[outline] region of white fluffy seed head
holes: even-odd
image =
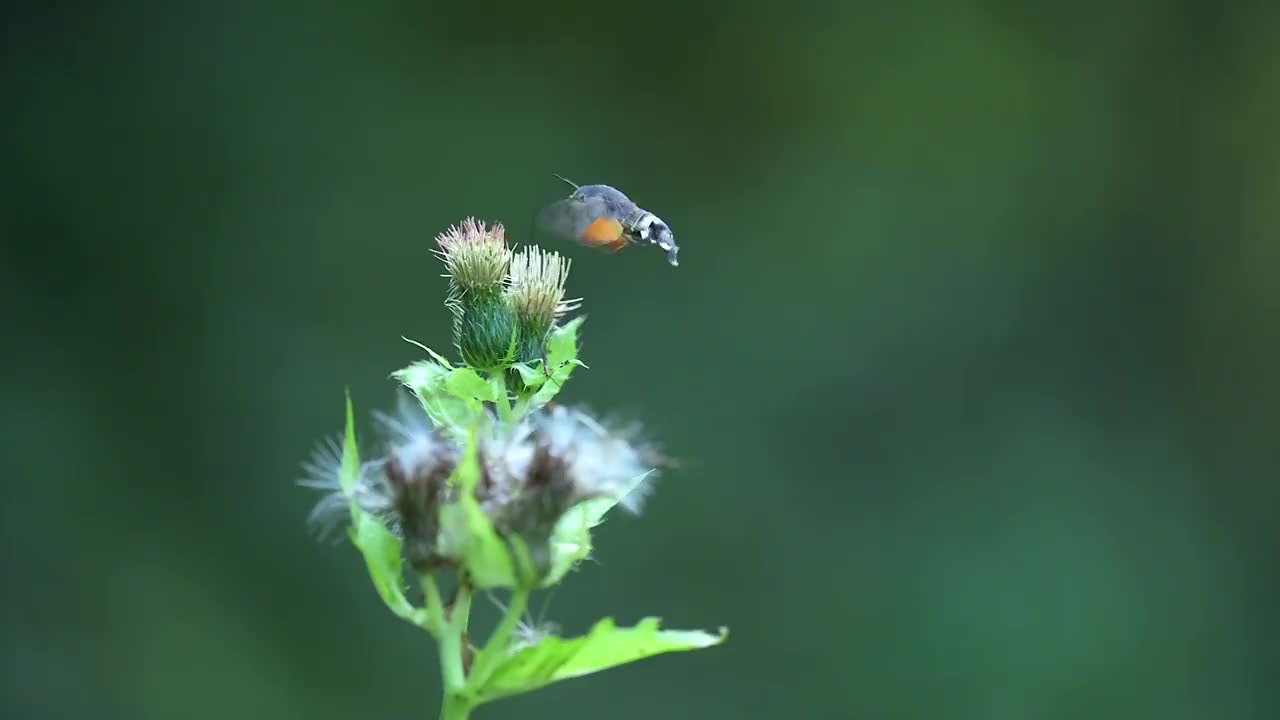
[[[585,412],[556,405],[530,417],[512,430],[500,431],[487,440],[484,448],[487,469],[495,482],[494,501],[500,504],[505,497],[515,497],[532,476],[546,468],[534,467],[537,462],[552,462],[556,472],[563,473],[562,483],[569,488],[569,505],[591,498],[611,497],[629,512],[638,512],[648,492],[648,482],[656,471],[649,463],[649,448],[632,440],[633,433],[608,429]]]
[[[448,460],[456,464],[457,447],[441,433],[437,432],[421,404],[409,393],[399,393],[396,414],[375,413],[375,418],[386,437],[388,459],[393,458],[405,472],[412,474],[426,467]]]
[[[303,463],[304,475],[298,484],[325,492],[312,510],[308,521],[323,539],[351,523],[350,504],[353,500],[358,508],[384,521],[393,532],[399,533],[400,522],[395,493],[387,473],[388,463],[394,463],[398,471],[412,475],[429,474],[434,468],[446,463],[449,467],[456,465],[458,448],[434,430],[422,406],[406,394],[401,394],[396,414],[374,413],[384,437],[385,453],[376,459],[363,462],[357,479],[349,494],[341,486],[343,448],[341,435],[332,436],[319,443],[307,462]]]
[[[358,477],[349,496],[342,488],[341,475],[343,452],[342,435],[334,435],[320,442],[307,461],[303,463],[304,477],[298,481],[300,485],[325,492],[313,508],[307,522],[321,539],[327,539],[351,522],[350,504],[353,499],[359,508],[376,516],[385,517],[392,511],[391,500],[381,473],[382,460],[378,460],[362,463]]]
[[[501,534],[523,536],[538,567],[545,569],[551,560],[551,536],[563,514],[586,500],[609,498],[631,513],[638,512],[650,489],[657,458],[649,446],[639,441],[635,429],[602,424],[585,411],[554,406],[533,412],[515,425],[495,423],[481,436],[479,450],[482,472],[476,498]],[[401,541],[405,559],[422,573],[455,561],[451,543],[440,536],[438,508],[457,501],[457,490],[447,484],[460,459],[463,446],[434,427],[415,396],[405,394],[396,413],[376,416],[386,444],[379,459],[363,463],[353,488],[345,493],[341,486],[342,445],[339,438],[330,438],[320,445],[305,466],[306,475],[301,484],[326,492],[313,509],[311,522],[326,534],[351,521],[351,504],[381,520]]]
[[[651,483],[656,470],[649,462],[649,447],[635,441],[636,429],[608,428],[585,412],[557,406],[548,413],[543,420],[553,452],[562,453],[570,459],[569,467],[574,479],[574,484],[583,496],[606,496],[616,498],[623,509],[637,514],[651,489]]]

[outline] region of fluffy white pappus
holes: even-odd
[[[508,655],[512,655],[529,647],[536,646],[548,638],[556,636],[562,630],[561,626],[557,623],[543,619],[535,620],[527,609],[522,618],[518,621],[514,631],[509,641]],[[498,600],[491,592],[489,598],[502,614],[506,614],[509,609],[508,605]]]
[[[397,393],[396,408],[394,415],[374,410],[373,416],[385,434],[388,442],[402,445],[418,435],[428,433],[432,430],[433,424],[425,410],[412,392],[405,390]]]
[[[412,476],[428,473],[430,469],[445,463],[456,465],[461,451],[454,442],[437,431],[422,405],[411,393],[398,394],[397,414],[375,413],[375,418],[387,436],[387,460],[393,459],[407,475]]]
[[[478,455],[484,471],[477,495],[487,513],[491,514],[514,500],[519,494],[525,478],[529,475],[535,452],[535,445],[531,440],[532,426],[526,421],[513,426],[493,423],[488,431],[479,436]]]
[[[638,440],[638,425],[627,428],[607,427],[583,410],[555,406],[531,419],[532,435],[554,456],[563,460],[577,494],[584,498],[605,496],[614,498],[627,512],[638,513],[652,489],[652,482],[658,470],[650,463],[652,449]]]
[[[361,463],[360,474],[349,498],[341,486],[341,473],[343,453],[342,434],[336,434],[321,441],[313,451],[309,459],[303,463],[304,477],[298,481],[299,485],[325,492],[308,516],[308,522],[321,540],[328,539],[351,523],[350,502],[354,497],[358,508],[377,516],[384,516],[391,511],[391,499],[381,474],[382,460]]]

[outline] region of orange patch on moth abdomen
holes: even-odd
[[[594,246],[611,246],[621,240],[625,245],[625,238],[623,238],[623,226],[617,220],[607,217],[601,217],[589,225],[582,234],[582,241],[586,244]]]

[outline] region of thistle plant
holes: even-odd
[[[395,615],[427,633],[438,645],[443,693],[441,719],[460,720],[485,703],[659,654],[708,647],[724,641],[726,633],[663,630],[655,616],[625,628],[604,617],[582,636],[564,637],[551,627],[524,620],[532,593],[559,585],[592,553],[591,532],[614,507],[637,514],[663,461],[637,429],[603,423],[584,411],[553,403],[577,367],[581,316],[565,321],[581,302],[564,298],[571,263],[557,253],[530,246],[512,253],[501,224],[489,227],[470,218],[438,235],[436,252],[450,282],[444,305],[453,315],[453,341],[461,362],[456,363],[416,341],[407,340],[428,355],[390,375],[404,387],[396,414],[374,414],[381,435],[374,459],[361,459],[351,399],[347,397],[345,434],[321,445],[308,463],[302,484],[324,491],[309,519],[323,534],[342,526],[363,557],[375,591]],[[485,642],[474,644],[468,625],[476,593],[508,593],[501,618]]]

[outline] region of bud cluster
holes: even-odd
[[[504,227],[499,223],[490,228],[472,217],[438,235],[436,254],[444,261],[450,280],[450,293],[447,303],[454,316],[454,340],[464,361],[477,369],[494,370],[514,363],[536,360],[544,354],[547,335],[562,314],[577,307],[576,300],[564,301],[564,293],[570,262],[556,253],[528,246],[515,253],[508,247]]]

